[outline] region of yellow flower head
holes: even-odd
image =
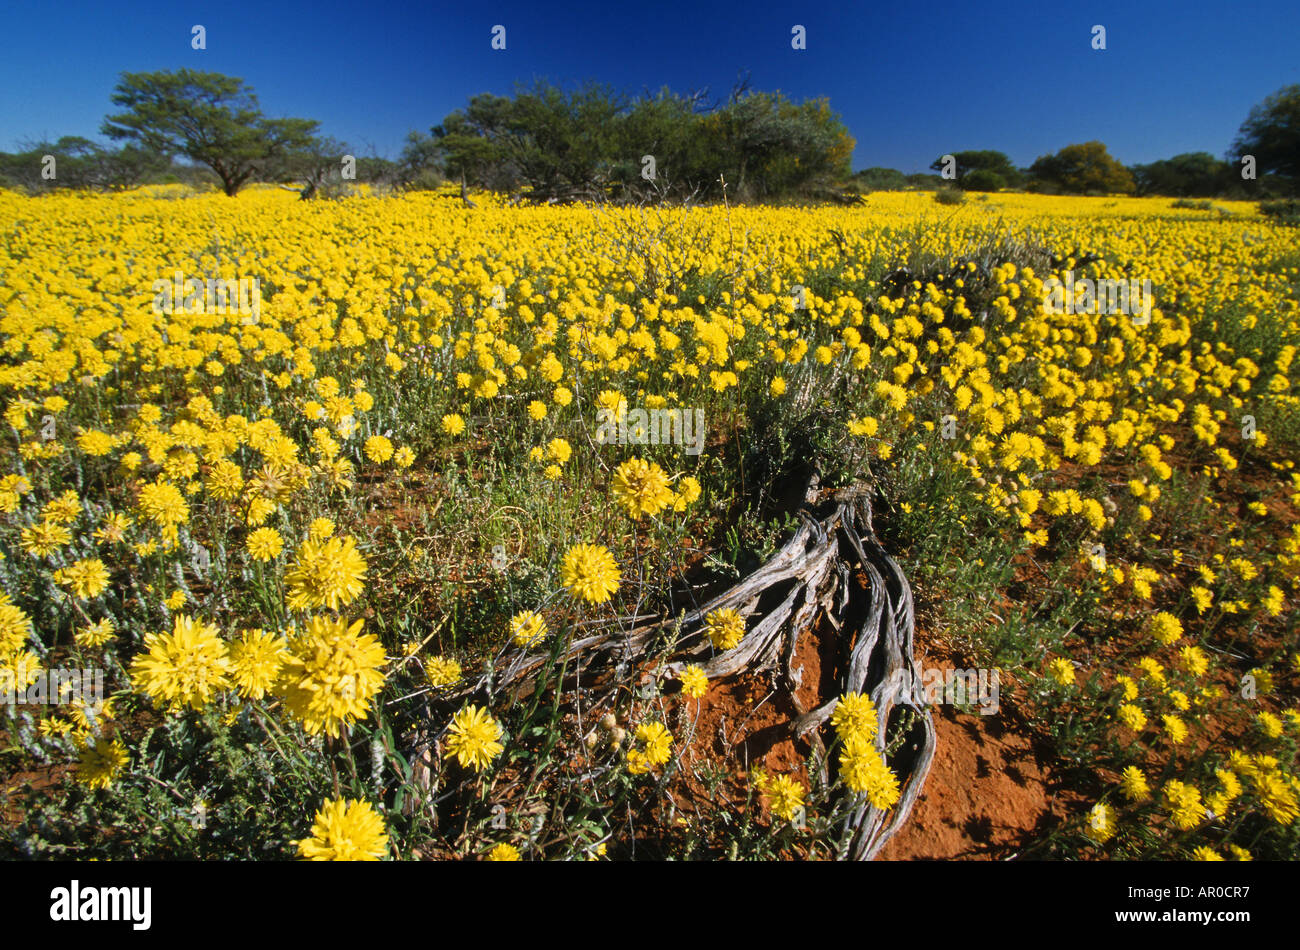
[[[617,563],[608,549],[600,545],[578,544],[567,551],[561,563],[561,580],[565,587],[576,597],[589,603],[604,603],[620,588],[621,576]]]
[[[132,683],[154,701],[174,710],[186,707],[200,711],[219,692],[230,687],[230,663],[225,643],[219,638],[215,626],[178,614],[171,634],[151,635],[145,638],[146,652],[135,659],[130,670]]]
[[[367,563],[356,547],[354,538],[341,536],[318,542],[310,538],[301,544],[294,563],[284,577],[288,589],[286,601],[291,610],[304,610],[323,607],[335,611],[356,599],[363,591],[362,580],[366,577]]]
[[[742,640],[746,631],[745,619],[734,609],[726,608],[712,611],[705,617],[705,631],[715,649],[724,651],[734,649]]]
[[[346,620],[312,617],[304,632],[290,640],[286,657],[273,691],[282,698],[287,710],[300,721],[307,733],[335,736],[353,719],[367,719],[371,701],[383,686],[385,654],[382,644],[372,635],[361,633],[364,621],[360,619],[349,625]]]
[[[653,516],[675,501],[668,477],[658,464],[640,459],[632,459],[621,464],[616,471],[613,480],[613,492],[616,498],[627,510],[631,518],[638,519],[645,515]]]
[[[315,816],[310,837],[295,842],[300,856],[305,859],[316,861],[377,861],[383,859],[388,852],[389,845],[383,819],[368,802],[357,800],[326,801]]]
[[[473,705],[468,705],[454,715],[448,732],[445,755],[449,757],[456,757],[461,766],[480,771],[489,765],[505,748],[499,741],[503,731],[501,726],[487,710]]]

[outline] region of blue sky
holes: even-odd
[[[509,93],[516,82],[545,78],[568,84],[594,78],[631,93],[667,85],[680,92],[705,86],[722,98],[745,70],[756,90],[781,90],[794,99],[828,96],[857,141],[854,169],[878,165],[919,172],[943,152],[983,148],[1004,150],[1020,166],[1072,142],[1100,139],[1127,165],[1200,149],[1222,156],[1252,105],[1286,84],[1300,83],[1300,4],[1296,0],[1060,3],[1055,1],[786,3],[756,0],[730,5],[643,0],[560,3],[323,0],[117,3],[106,0],[2,0],[0,12],[0,150],[13,150],[21,140],[75,134],[96,137],[119,73],[191,67],[235,75],[251,83],[266,113],[316,118],[327,134],[394,159],[408,130],[426,130],[478,92]],[[207,27],[207,50],[190,49],[192,25]],[[791,49],[791,26],[806,26],[807,50]],[[1107,50],[1091,49],[1092,25],[1106,26]],[[490,49],[491,29],[505,25],[507,49]]]

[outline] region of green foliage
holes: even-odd
[[[1294,195],[1300,187],[1300,84],[1285,86],[1254,107],[1241,127],[1229,153],[1239,163],[1242,156],[1250,155],[1254,156],[1259,174],[1275,174],[1284,179]]]
[[[1055,191],[1079,194],[1131,194],[1136,187],[1129,171],[1109,154],[1104,144],[1098,140],[1085,143],[1069,145],[1052,155],[1041,156],[1028,170],[1033,182],[1052,187]]]
[[[1294,198],[1261,202],[1259,206],[1261,213],[1273,219],[1279,223],[1292,226],[1300,225],[1300,200]]]
[[[225,193],[232,196],[256,176],[271,180],[292,174],[294,164],[312,164],[324,146],[313,138],[320,123],[313,120],[291,118],[271,119],[262,114],[252,91],[241,79],[212,73],[182,69],[175,72],[123,73],[111,101],[127,111],[106,118],[101,130],[111,138],[128,140],[151,152],[168,157],[179,154],[210,167],[220,179]]]
[[[724,107],[699,112],[697,97],[682,97],[665,88],[655,95],[629,100],[605,85],[589,84],[568,92],[540,82],[531,89],[519,89],[513,98],[479,94],[433,129],[431,142],[415,137],[408,148],[412,163],[435,148],[449,177],[496,190],[523,191],[531,200],[599,200],[642,201],[654,199],[721,198],[724,191],[745,201],[820,194],[847,179],[854,142],[825,99],[796,104],[778,94],[750,93],[736,96]]]
[[[28,143],[17,153],[0,153],[0,184],[22,187],[30,193],[59,188],[86,189],[125,189],[159,177],[170,165],[166,159],[131,145],[114,151],[80,136],[63,136],[54,143],[44,142]],[[53,178],[45,178],[42,171],[47,167],[46,156],[54,157]]]
[[[891,190],[904,190],[908,184],[907,176],[894,168],[872,167],[855,173],[853,181],[863,192]]]
[[[941,204],[948,205],[960,205],[964,203],[966,199],[965,193],[957,188],[947,187],[942,187],[935,191],[934,197],[935,201]]]
[[[957,186],[965,190],[982,191],[995,191],[1004,187],[1018,185],[1022,179],[1021,173],[1003,152],[991,150],[970,150],[952,153],[955,164]],[[944,156],[940,156],[929,167],[937,172],[945,168]]]
[[[1233,184],[1234,167],[1204,152],[1182,154],[1146,165],[1137,165],[1130,169],[1138,196],[1159,195],[1175,197],[1211,197],[1224,194]]]

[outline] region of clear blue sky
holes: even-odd
[[[325,133],[395,159],[408,130],[426,130],[477,92],[509,93],[516,82],[544,78],[568,84],[594,78],[631,93],[667,85],[679,91],[706,86],[723,98],[740,72],[749,71],[754,89],[779,90],[796,99],[827,95],[857,141],[854,169],[878,165],[919,172],[943,152],[983,148],[1002,149],[1020,166],[1072,142],[1100,139],[1127,165],[1200,149],[1222,156],[1251,106],[1284,85],[1300,82],[1300,4],[1299,0],[1127,2],[910,2],[788,3],[754,0],[732,5],[644,0],[567,3],[420,0],[146,2],[116,3],[111,0],[0,0],[0,150],[13,150],[21,140],[75,134],[95,138],[119,73],[191,67],[239,76],[252,85],[266,113],[319,119]],[[207,50],[191,50],[192,25],[207,27]],[[792,25],[807,27],[807,50],[791,49]],[[1107,50],[1091,49],[1092,25],[1107,27]],[[494,24],[506,26],[507,50],[489,48]]]

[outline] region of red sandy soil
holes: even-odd
[[[998,713],[989,715],[965,714],[948,704],[931,707],[937,734],[937,749],[926,783],[906,823],[881,851],[881,860],[971,859],[1000,860],[1011,859],[1046,830],[1081,807],[1078,796],[1056,790],[1048,757],[1020,727],[1003,696]],[[927,647],[924,634],[918,630],[917,661],[922,668],[962,669],[971,667],[936,643]]]

